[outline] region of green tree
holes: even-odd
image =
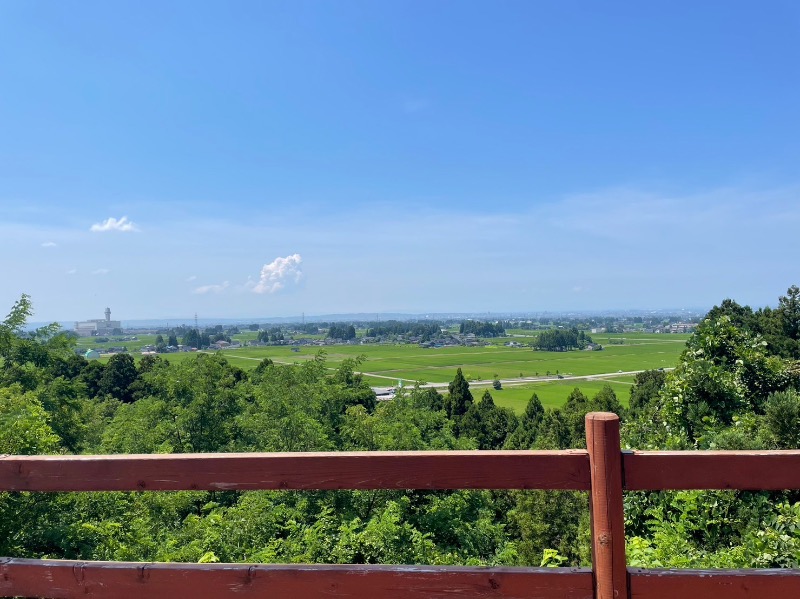
[[[612,412],[619,415],[622,414],[623,409],[613,389],[609,384],[605,384],[597,394],[592,399],[588,407],[588,411],[608,412]]]
[[[264,379],[269,377],[270,373],[274,368],[274,362],[269,358],[263,358],[256,367],[250,374],[251,380],[256,383],[260,383]]]
[[[71,381],[60,377],[48,381],[40,385],[34,392],[49,416],[49,421],[53,429],[60,438],[64,447],[69,451],[75,453],[79,452],[83,447],[87,431],[87,426],[85,422],[86,415],[85,411],[87,402],[85,398],[85,389],[81,383],[76,380]]]
[[[48,374],[54,378],[61,377],[72,380],[79,377],[88,364],[88,361],[82,356],[73,353],[67,357],[57,356],[52,358],[48,367]]]
[[[714,320],[704,319],[690,339],[675,369],[668,375],[659,400],[632,423],[628,431],[632,442],[641,447],[682,448],[695,446],[705,448],[722,429],[731,425],[735,416],[747,413],[763,414],[765,402],[771,393],[786,389],[792,381],[786,364],[779,358],[767,354],[766,345],[759,337],[736,327],[726,314]]]
[[[518,548],[521,562],[538,565],[542,560],[547,549],[556,549],[559,554],[566,557],[570,565],[576,566],[590,563],[591,543],[587,494],[568,491],[525,491],[515,493],[516,503],[510,515],[513,525],[519,532]]]
[[[787,295],[779,297],[779,305],[776,311],[778,316],[782,332],[784,337],[782,354],[787,357],[795,359],[800,358],[800,288],[793,284],[787,291]]]
[[[722,316],[727,316],[732,324],[738,328],[754,333],[758,331],[759,327],[756,316],[750,306],[742,306],[733,300],[728,298],[722,301],[719,306],[714,306],[705,316],[705,320],[716,320]]]
[[[39,328],[32,332],[26,332],[24,328],[28,318],[32,313],[32,305],[29,296],[23,294],[0,325],[0,384],[21,384],[25,390],[33,390],[46,376],[45,369],[56,359],[65,360],[73,353],[74,339],[60,331],[60,326],[56,323]]]
[[[330,438],[336,440],[337,445],[341,445],[341,427],[348,408],[355,406],[363,406],[367,412],[372,412],[376,406],[376,395],[369,385],[364,381],[362,375],[355,370],[363,360],[363,355],[355,359],[350,358],[343,360],[333,375],[327,377],[320,373],[319,380],[321,384],[315,387],[317,391],[314,395],[314,404],[317,411],[317,417],[326,429]],[[324,358],[319,361],[320,368],[324,368]]]
[[[398,393],[391,402],[381,402],[371,414],[362,406],[349,407],[342,428],[342,435],[345,440],[345,448],[352,449],[383,450],[471,449],[475,447],[474,442],[466,439],[460,439],[455,436],[454,423],[448,419],[443,411],[420,409],[420,405],[428,402],[427,390],[419,389]]]
[[[648,370],[636,374],[634,377],[634,383],[630,390],[629,408],[633,411],[642,409],[650,405],[653,401],[657,399],[664,385],[666,378],[666,372],[662,370]]]
[[[800,449],[800,395],[795,390],[791,390],[775,392],[768,397],[765,407],[765,421],[766,429],[775,446],[780,449]]]
[[[50,426],[48,414],[35,394],[31,392],[24,392],[20,385],[14,385],[7,387],[0,387],[0,454],[14,454],[18,455],[52,453],[58,449],[59,439]]]
[[[444,401],[444,406],[449,418],[457,418],[465,414],[473,402],[473,397],[469,389],[469,385],[463,375],[461,368],[458,368],[454,380],[449,384],[448,389],[449,392]]]
[[[104,376],[107,367],[102,362],[96,361],[89,361],[82,371],[79,379],[86,387],[87,393],[89,397],[97,397],[101,395],[101,382]]]
[[[185,332],[183,339],[183,345],[194,348],[201,348],[201,338],[199,332],[195,329],[190,329]]]
[[[505,448],[510,449],[531,449],[533,448],[539,433],[539,429],[545,414],[545,411],[536,393],[533,393],[526,406],[524,413],[520,418],[517,426],[506,441]]]
[[[333,324],[329,327],[328,338],[343,340],[348,340],[355,339],[356,335],[355,327],[353,325]]]
[[[518,422],[516,417],[511,410],[497,408],[489,391],[487,389],[479,402],[471,404],[458,425],[460,433],[473,438],[477,440],[479,449],[498,449],[502,447],[511,431],[515,429]]]
[[[247,379],[241,370],[232,366],[220,355],[199,354],[186,362],[153,369],[143,375],[145,387],[154,391],[154,395],[137,401],[132,407],[118,410],[108,428],[110,433],[104,437],[104,445],[110,451],[119,452],[146,444],[149,448],[147,452],[214,452],[224,450],[232,445],[239,434],[237,418],[244,404],[242,382]]]
[[[130,388],[137,379],[138,374],[133,357],[128,354],[116,354],[111,357],[106,365],[98,386],[98,393],[101,395],[109,395],[125,403],[129,403],[133,401],[133,389]]]

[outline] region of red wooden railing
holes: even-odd
[[[710,489],[778,490],[800,488],[800,451],[670,452],[621,451],[619,440],[619,419],[613,414],[593,413],[586,416],[587,450],[543,451],[363,452],[341,453],[131,455],[86,456],[0,456],[0,491],[290,490],[361,489],[541,489],[590,491],[593,544],[592,569],[342,565],[282,565],[139,563],[0,558],[0,592],[1,596],[123,598],[291,597],[297,599],[316,597],[377,599],[382,598],[463,597],[517,599],[685,599],[694,598],[719,599],[800,597],[800,570],[656,570],[628,568],[625,559],[623,490]]]

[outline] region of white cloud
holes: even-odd
[[[77,269],[73,268],[74,269],[67,270],[66,273],[68,275],[73,275],[77,273],[78,272]]]
[[[57,247],[57,244],[55,242],[49,241],[41,244],[41,248],[42,247],[46,248]]]
[[[229,287],[230,283],[226,281],[221,284],[214,284],[197,287],[192,293],[196,294],[219,293]]]
[[[302,261],[300,254],[294,254],[286,257],[279,257],[262,267],[258,282],[248,281],[247,286],[254,293],[260,294],[273,293],[284,288],[287,282],[299,282],[303,275],[299,267]]]
[[[101,223],[95,223],[90,228],[90,232],[107,232],[111,231],[128,232],[139,232],[140,230],[136,224],[129,220],[127,216],[124,216],[119,219],[112,217],[110,217]]]
[[[191,282],[197,279],[197,276],[195,275],[190,275],[186,280],[186,282]]]
[[[105,275],[109,273],[111,269],[104,268],[100,268],[95,270],[90,274],[95,275]]]

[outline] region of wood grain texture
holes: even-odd
[[[800,597],[800,570],[656,570],[630,569],[630,577],[631,599],[787,599]]]
[[[737,489],[742,490],[776,490],[800,488],[800,451],[787,450],[783,451],[627,451],[623,453],[625,490]]]
[[[443,567],[419,566],[193,564],[163,563],[89,562],[11,559],[0,560],[0,595],[38,596],[65,599],[79,598],[154,599],[249,597],[311,599],[316,597],[358,599],[444,598],[505,599],[592,599],[592,573],[587,569]]]
[[[479,451],[291,453],[64,456],[0,456],[0,491],[132,491],[155,490],[266,490],[397,489],[555,489],[588,490],[590,486],[588,453],[582,450],[559,451]]]
[[[626,599],[628,594],[625,546],[624,513],[622,490],[622,461],[620,448],[619,419],[615,414],[594,412],[586,415],[586,435],[591,471],[591,515],[593,567],[596,599]]]

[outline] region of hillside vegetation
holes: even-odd
[[[471,449],[558,449],[584,446],[584,415],[590,411],[613,411],[623,418],[623,442],[631,447],[674,449],[767,449],[800,447],[800,367],[800,291],[792,286],[775,309],[752,310],[729,300],[714,308],[689,339],[673,372],[652,370],[635,375],[626,408],[609,385],[588,396],[575,387],[562,407],[545,408],[534,393],[521,414],[497,406],[489,391],[474,394],[460,368],[445,393],[418,387],[405,388],[392,402],[379,402],[361,374],[359,359],[347,358],[330,367],[323,353],[293,365],[264,360],[247,372],[220,355],[194,354],[175,362],[161,356],[147,356],[137,363],[127,354],[114,355],[106,364],[77,357],[71,339],[52,326],[24,334],[32,303],[23,295],[0,326],[0,454]],[[106,560],[554,565],[589,563],[587,495],[581,492],[456,492],[235,492],[0,494],[0,555]],[[626,503],[629,560],[633,565],[673,567],[798,567],[800,563],[800,497],[799,493],[665,492],[627,494]]]

